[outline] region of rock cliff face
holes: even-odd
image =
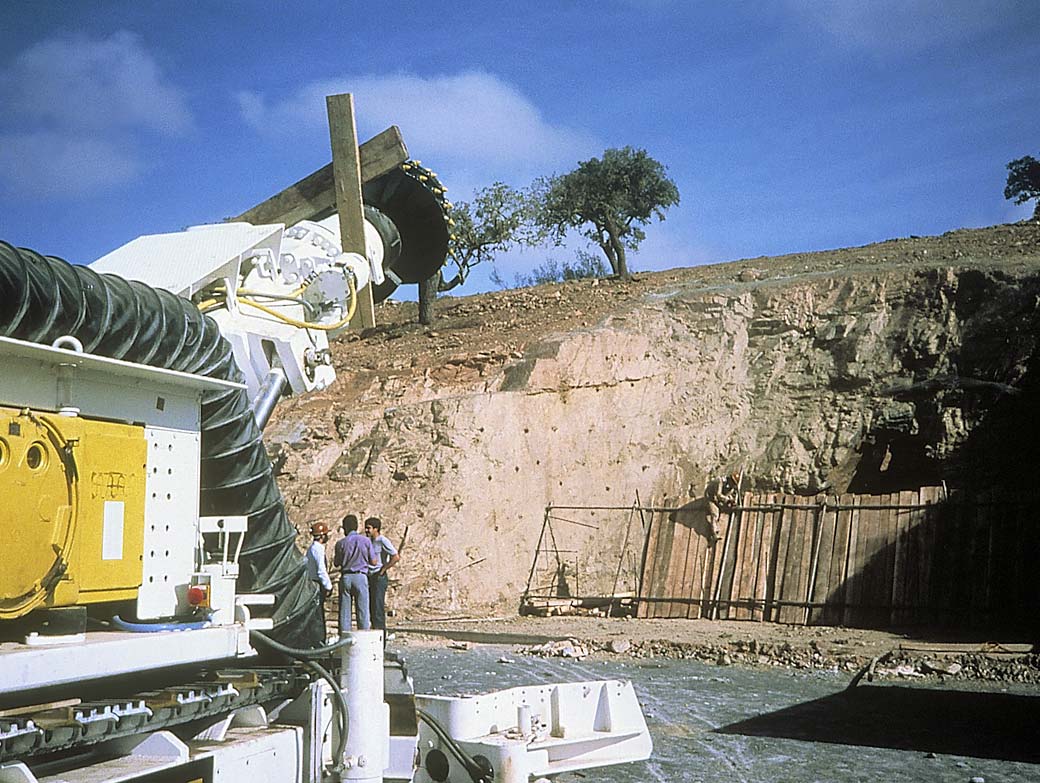
[[[392,603],[405,614],[480,613],[515,609],[530,567],[546,504],[629,506],[638,492],[644,502],[681,503],[703,493],[709,480],[743,468],[748,486],[801,493],[890,491],[946,481],[952,486],[1014,486],[1035,474],[1036,351],[1040,318],[1040,228],[1028,224],[986,230],[1001,238],[993,251],[971,259],[948,237],[938,261],[892,248],[770,259],[646,277],[638,294],[611,302],[609,315],[563,332],[537,334],[519,351],[486,336],[458,355],[427,363],[422,341],[437,341],[415,330],[367,368],[341,367],[340,385],[312,399],[289,402],[270,429],[268,441],[284,455],[284,490],[297,510],[298,526],[320,519],[335,523],[345,511],[382,516],[393,539],[409,533]],[[356,341],[337,347],[344,362],[363,346]],[[514,296],[552,297],[563,286]],[[603,540],[621,535],[621,529],[600,529]],[[516,308],[537,321],[541,314],[523,305]]]

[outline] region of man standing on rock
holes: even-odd
[[[343,519],[343,529],[347,535],[336,543],[334,555],[334,564],[341,568],[340,587],[339,626],[341,636],[351,630],[352,603],[356,613],[357,626],[359,630],[371,630],[368,579],[369,570],[379,562],[374,548],[369,538],[358,533],[358,517],[353,514],[347,514]]]
[[[368,578],[372,628],[386,632],[385,597],[388,585],[387,571],[399,561],[399,554],[397,549],[386,536],[381,534],[381,519],[374,517],[370,517],[365,520],[364,526],[366,535],[371,541],[378,557],[379,563],[371,569]]]

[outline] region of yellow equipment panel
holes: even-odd
[[[62,606],[135,599],[142,577],[147,446],[144,427],[0,407],[0,538],[4,549],[3,566],[0,570],[0,619],[14,619],[42,606]]]

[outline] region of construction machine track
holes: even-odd
[[[213,722],[242,708],[295,697],[309,684],[310,678],[303,668],[296,667],[207,669],[181,683],[113,698],[82,700],[72,698],[49,704],[8,709],[0,712],[0,762],[14,759],[23,760],[72,750],[100,742],[159,730]]]

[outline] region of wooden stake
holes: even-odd
[[[727,558],[730,544],[731,534],[736,526],[733,519],[733,515],[730,515],[729,523],[727,526],[721,557],[721,563],[717,573],[718,575],[713,595],[713,604],[711,608],[711,619],[718,619],[719,611],[719,605]]]
[[[343,252],[353,252],[365,256],[364,216],[362,198],[360,162],[354,108],[353,94],[348,93],[326,97],[333,162],[335,201],[339,218]],[[375,326],[374,305],[370,286],[366,286],[358,294],[358,307],[350,325],[351,329],[368,328]]]
[[[613,584],[611,591],[611,595],[607,609],[607,616],[610,617],[613,607],[614,601],[614,597],[616,593],[624,558],[625,553],[627,549],[632,521],[635,511],[634,505],[629,515],[624,539],[619,557],[619,561]]]
[[[824,503],[817,505],[813,511],[811,536],[812,534],[809,578],[806,596],[806,605],[802,625],[809,625],[812,614],[811,606],[814,600],[814,592],[817,580],[817,575],[822,537],[822,521],[827,508],[825,500]]]

